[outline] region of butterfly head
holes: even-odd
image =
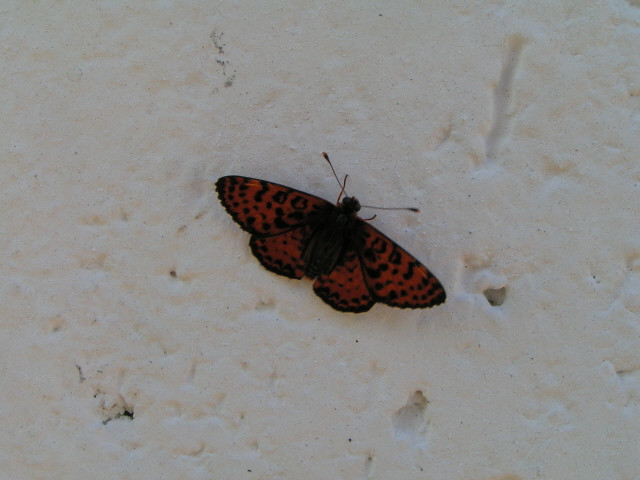
[[[345,196],[342,200],[341,204],[343,211],[346,215],[355,215],[361,208],[360,202],[355,197],[351,197]]]

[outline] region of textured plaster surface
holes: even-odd
[[[140,7],[118,2],[5,2],[1,14],[0,243],[3,271],[0,281],[0,477],[87,479],[289,479],[631,479],[640,477],[640,7],[637,1],[437,2],[153,2]],[[407,311],[378,305],[362,316],[336,313],[313,294],[310,281],[292,281],[263,270],[248,251],[248,238],[219,206],[211,185],[220,175],[239,174],[276,181],[334,200],[340,191],[320,154],[327,150],[340,174],[350,173],[348,190],[365,204],[418,206],[422,213],[382,212],[371,222],[431,267],[448,290],[447,304],[431,310]]]

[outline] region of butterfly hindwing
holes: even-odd
[[[321,214],[333,205],[322,198],[281,185],[262,180],[239,176],[226,176],[218,179],[216,183],[216,188],[220,201],[231,216],[244,230],[252,234],[263,235],[276,235],[306,223],[314,216]]]
[[[305,273],[305,267],[302,258],[304,247],[304,243],[310,233],[310,227],[306,226],[302,226],[293,229],[286,232],[270,236],[261,236],[253,235],[249,243],[253,253],[263,266],[267,269],[273,272],[290,278],[299,279],[303,277]]]
[[[344,261],[334,267],[330,273],[318,276],[313,285],[314,292],[324,301],[336,310],[356,313],[368,311],[373,305],[376,302],[370,293],[364,280],[361,264],[355,250],[351,250],[345,253]]]
[[[427,308],[443,303],[446,298],[444,289],[438,280],[429,270],[410,254],[371,225],[363,221],[360,230],[361,241],[359,255],[363,268],[364,280],[369,289],[376,299],[391,306],[406,308]]]

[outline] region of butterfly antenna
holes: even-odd
[[[382,207],[365,205],[361,205],[361,208],[367,208],[381,210],[405,210],[418,213],[421,211],[417,208],[413,207]]]
[[[345,175],[343,182],[340,182],[339,178],[336,173],[327,153],[322,151],[322,155],[329,164],[334,176],[341,188],[341,190],[338,199],[338,204],[343,194],[346,194],[345,190],[346,188],[346,181],[349,175]],[[374,206],[362,205],[361,208],[368,208],[382,210],[406,210],[418,213],[421,211],[417,208],[413,207],[380,207]],[[370,219],[366,219],[371,221],[375,216]]]
[[[325,159],[329,164],[332,171],[336,180],[341,188],[341,189],[337,202],[339,203],[342,196],[345,194],[346,182],[348,175],[345,175],[344,179],[341,183],[332,164],[327,153],[326,152],[322,152],[322,154]]]
[[[326,152],[322,152],[322,154],[323,156],[330,166],[331,169],[339,185],[342,185],[329,158],[328,154]]]

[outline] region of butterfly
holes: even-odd
[[[253,178],[232,175],[219,178],[215,185],[221,203],[237,224],[251,235],[249,244],[254,255],[267,270],[294,279],[300,279],[305,276],[314,279],[313,290],[322,300],[338,311],[355,313],[366,312],[377,302],[400,308],[427,308],[443,303],[446,298],[445,290],[437,278],[414,257],[366,221],[356,215],[362,206],[355,197],[346,196],[334,204],[317,196],[275,183]]]

